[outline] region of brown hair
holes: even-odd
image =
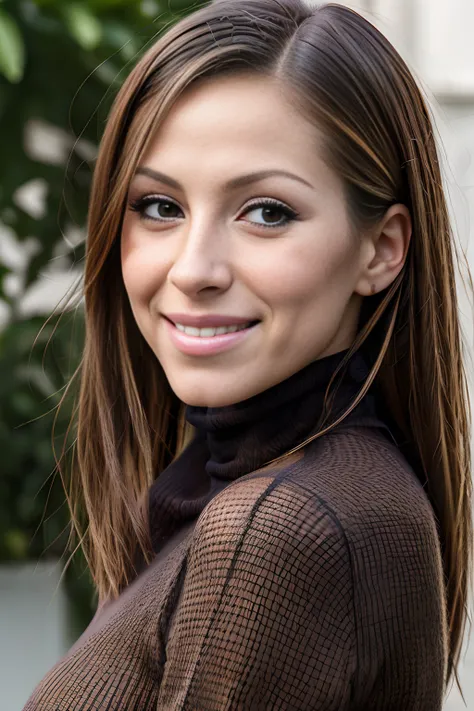
[[[148,51],[131,72],[117,96],[104,133],[95,170],[90,206],[84,288],[86,325],[86,341],[80,370],[80,392],[75,415],[77,435],[68,496],[72,517],[101,599],[116,596],[134,577],[137,550],[149,561],[152,556],[145,498],[150,484],[181,450],[190,436],[183,417],[183,407],[171,390],[160,364],[143,338],[133,318],[122,279],[120,261],[120,232],[129,184],[148,143],[178,96],[197,79],[240,72],[257,73],[281,82],[305,117],[324,131],[326,161],[344,180],[348,209],[355,231],[375,227],[390,205],[402,201],[410,210],[413,232],[404,267],[392,284],[379,295],[365,298],[358,336],[342,365],[362,343],[379,343],[368,380],[350,409],[361,399],[376,376],[384,393],[387,407],[403,436],[406,455],[419,462],[427,482],[427,492],[436,515],[444,568],[450,647],[447,681],[456,670],[466,619],[466,604],[471,567],[470,413],[455,284],[453,239],[428,107],[408,67],[387,39],[366,19],[346,7],[332,3],[310,8],[301,0],[217,0],[176,23]]]

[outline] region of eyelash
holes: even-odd
[[[273,225],[252,222],[251,224],[267,229],[275,229],[285,227],[293,221],[299,219],[299,214],[280,201],[270,198],[255,201],[247,206],[246,212],[263,207],[274,207],[279,209],[285,216],[284,222]],[[156,222],[167,223],[177,218],[170,218],[170,219],[150,217],[145,214],[146,208],[155,203],[165,203],[175,205],[179,207],[174,201],[159,195],[150,195],[148,196],[139,198],[131,202],[129,207],[133,211],[138,213],[141,219]]]

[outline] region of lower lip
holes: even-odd
[[[210,355],[219,353],[227,350],[231,348],[245,340],[258,324],[235,332],[208,337],[199,337],[189,335],[177,329],[175,324],[164,318],[167,329],[173,343],[180,351],[188,355]]]

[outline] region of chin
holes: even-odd
[[[199,407],[210,407],[215,408],[234,404],[244,398],[238,397],[234,398],[230,397],[228,393],[215,393],[204,395],[206,394],[197,394],[191,395],[184,391],[181,395],[178,391],[176,394],[180,400],[187,405]]]
[[[203,382],[202,376],[197,375],[195,383],[189,382],[189,388],[183,381],[183,377],[177,377],[174,384],[170,378],[169,382],[175,394],[181,401],[187,405],[199,407],[213,407],[211,408],[223,407],[234,404],[250,397],[253,395],[253,391],[249,391],[248,388],[244,390],[235,383],[235,387],[232,387],[232,382],[227,384],[223,378],[213,376],[208,383]]]

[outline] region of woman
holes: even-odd
[[[73,519],[83,509],[87,516],[86,552],[99,594],[99,608],[89,628],[35,690],[25,709],[198,710],[249,709],[431,711],[441,709],[446,686],[456,670],[465,616],[471,541],[468,408],[454,280],[453,246],[432,127],[424,100],[404,62],[385,38],[358,14],[336,4],[310,8],[300,0],[218,0],[182,20],[160,38],[133,70],[116,98],[101,144],[91,198],[85,285],[87,328],[78,412],[77,463],[71,496]]]

